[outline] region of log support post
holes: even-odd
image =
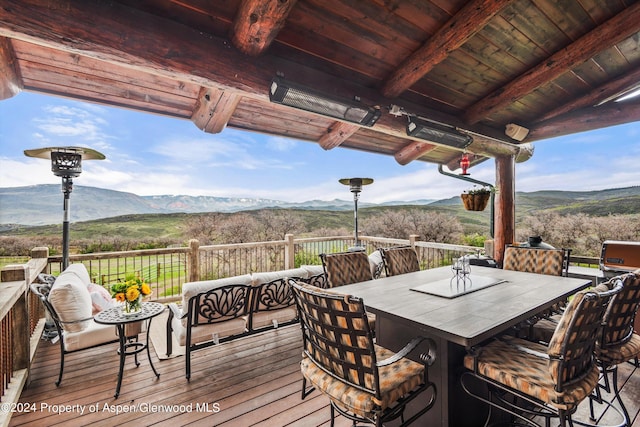
[[[496,186],[497,190],[495,200],[495,217],[494,258],[500,266],[503,261],[504,251],[505,245],[513,243],[515,238],[515,157],[510,155],[508,156],[497,156],[495,160],[496,168]]]

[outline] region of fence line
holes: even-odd
[[[281,270],[311,264],[320,264],[319,254],[345,251],[354,245],[353,236],[333,236],[302,238],[296,238],[292,235],[288,235],[282,240],[232,244],[206,245],[200,246],[197,240],[190,241],[187,247],[170,248],[74,255],[70,256],[70,262],[81,262],[86,266],[93,281],[107,288],[111,284],[130,276],[140,277],[151,285],[153,293],[152,299],[159,301],[175,300],[180,297],[183,284],[190,281],[209,280],[240,275],[249,273]],[[359,239],[368,254],[382,247],[414,244],[423,268],[430,268],[450,264],[453,259],[462,255],[475,252],[478,248],[456,245],[417,241],[417,236],[412,236],[408,239],[397,239],[363,236]],[[48,272],[55,275],[59,274],[62,261],[61,256],[51,256],[49,260]]]

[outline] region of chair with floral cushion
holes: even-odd
[[[365,281],[373,280],[369,258],[364,251],[355,251],[351,252],[344,252],[324,254],[320,255],[325,272],[329,288]]]
[[[573,425],[572,416],[579,404],[587,398],[597,386],[600,371],[593,356],[603,314],[609,299],[622,290],[620,285],[611,290],[604,288],[580,291],[571,298],[548,345],[533,342],[507,335],[502,336],[482,346],[472,349],[464,359],[464,366],[469,370],[462,374],[461,381],[463,388],[469,395],[517,418],[519,423],[535,426],[539,425],[534,420],[540,416],[548,427],[552,418],[559,418],[560,426]],[[472,378],[488,386],[488,397],[480,393],[472,385]],[[491,416],[490,410],[487,421]]]
[[[381,248],[380,251],[381,252],[387,276],[393,276],[406,273],[420,271],[419,261],[415,249],[411,246],[398,246],[400,247]]]
[[[338,294],[334,289],[326,290],[290,280],[298,310],[303,338],[303,358],[301,362],[301,369],[303,376],[302,399],[316,389],[329,397],[331,410],[331,426],[334,425],[335,411],[355,422],[372,423],[379,426],[388,421],[400,418],[403,426],[409,425],[432,408],[436,400],[436,387],[428,378],[428,368],[435,360],[435,344],[428,339],[429,349],[427,353],[420,356],[422,363],[412,361],[406,357],[424,338],[416,338],[397,353],[375,344],[362,299],[351,296]],[[420,410],[405,421],[404,410],[409,401],[419,402],[418,397],[425,397]],[[307,380],[312,386],[307,389]]]

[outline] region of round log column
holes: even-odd
[[[513,243],[515,238],[515,160],[514,156],[498,156],[495,158],[496,170],[496,188],[494,226],[495,224],[494,237],[494,258],[501,266],[503,259],[505,245]]]

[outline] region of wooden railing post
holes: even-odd
[[[417,240],[420,236],[415,234],[411,234],[409,237],[409,244],[413,247],[415,247],[415,244]]]
[[[0,400],[4,403],[17,403],[27,380],[31,361],[34,355],[45,321],[37,322],[31,316],[40,316],[40,311],[29,306],[37,304],[30,296],[29,286],[36,278],[38,274],[47,267],[48,248],[35,248],[32,252],[32,259],[26,264],[4,266],[0,272],[0,322],[2,326],[0,332]],[[7,425],[11,415],[11,411],[0,411],[0,425]],[[37,329],[36,322],[40,325]]]
[[[187,262],[188,268],[188,281],[192,282],[200,280],[200,266],[199,245],[199,241],[196,239],[192,239],[188,241],[190,250],[188,253],[188,258]]]
[[[285,248],[285,269],[290,269],[295,268],[295,251],[294,234],[286,234],[284,239],[285,243],[284,242]]]
[[[9,265],[4,267],[1,272],[1,281],[4,287],[4,283],[13,282],[8,286],[18,285],[23,287],[15,297],[17,298],[10,308],[12,313],[9,325],[11,330],[9,332],[11,349],[5,349],[11,351],[12,364],[13,370],[25,369],[29,366],[30,346],[30,332],[28,314],[28,300],[27,295],[28,289],[27,282],[30,276],[28,263],[19,265]]]

